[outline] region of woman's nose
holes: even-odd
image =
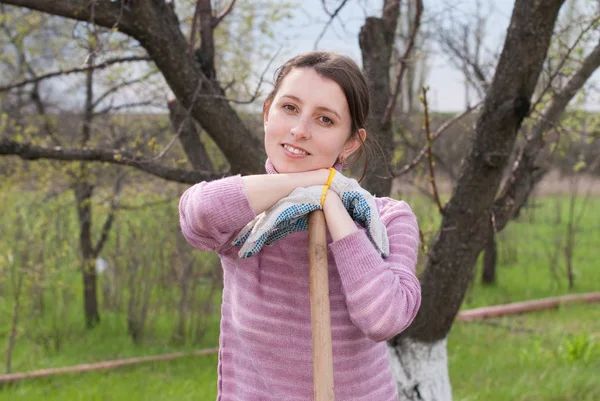
[[[292,127],[290,131],[293,137],[298,139],[302,138],[306,139],[310,138],[310,131],[307,123],[303,118],[299,119],[296,125]]]

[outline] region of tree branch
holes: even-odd
[[[551,87],[555,79],[560,73],[563,67],[576,47],[579,45],[585,34],[599,24],[600,17],[595,17],[597,18],[592,19],[585,29],[582,30],[574,41],[572,45],[568,47],[566,52],[560,61],[554,72],[550,76],[546,85],[539,95],[537,100],[532,104],[532,110],[535,110],[538,105],[543,99],[545,95]]]
[[[125,33],[132,34],[134,30],[133,15],[129,6],[125,5],[123,1],[114,2],[110,1],[86,0],[74,0],[64,1],[56,0],[52,1],[42,0],[0,0],[0,3],[12,5],[77,20],[81,21],[94,23],[110,29],[116,28]]]
[[[330,19],[328,21],[325,25],[317,39],[315,40],[314,49],[318,49],[318,44],[333,21],[337,16],[342,9],[346,4],[348,0],[343,0],[341,3],[332,14],[329,14],[328,9],[327,11],[324,1],[323,3],[323,7],[328,14],[330,15]]]
[[[198,0],[198,15],[200,27],[201,42],[199,51],[201,59],[200,62],[202,70],[208,79],[211,80],[216,78],[216,71],[214,63],[215,55],[213,20],[211,0]]]
[[[105,222],[102,229],[100,237],[95,246],[93,250],[93,254],[95,258],[97,257],[102,250],[105,243],[107,239],[113,224],[116,211],[118,208],[120,195],[122,191],[123,181],[128,172],[120,174],[115,183],[114,190],[114,194],[111,203],[109,213]]]
[[[127,103],[116,105],[111,105],[99,110],[94,112],[94,116],[97,116],[121,110],[145,106],[152,106],[156,108],[161,108],[164,106],[159,105],[152,101],[141,101],[139,102],[135,102]]]
[[[587,55],[580,67],[569,79],[561,91],[555,94],[549,104],[544,110],[540,119],[533,129],[529,138],[514,164],[510,177],[506,182],[493,206],[497,230],[502,230],[510,219],[518,212],[539,180],[533,179],[534,171],[539,170],[536,164],[536,159],[545,144],[544,135],[548,130],[555,126],[571,100],[600,66],[600,40],[595,48]]]
[[[396,31],[399,15],[400,17],[400,0],[384,0],[382,15],[381,19],[383,23],[386,37],[386,41],[391,44],[393,43]]]
[[[479,107],[481,103],[469,108],[460,114],[454,116],[446,121],[432,134],[431,139],[432,143],[442,134],[448,129],[463,118]],[[398,177],[403,175],[407,173],[414,168],[422,159],[427,153],[427,146],[424,146],[420,151],[418,155],[408,164],[393,173],[394,177]]]
[[[394,91],[390,97],[382,119],[382,125],[388,124],[390,120],[396,104],[398,95],[400,94],[402,85],[403,77],[408,67],[408,61],[410,58],[416,41],[416,37],[419,31],[423,8],[423,0],[415,0],[416,6],[416,12],[414,21],[407,46],[403,55],[400,59],[400,67],[396,79],[396,85]]]
[[[157,73],[156,71],[151,71],[146,74],[140,77],[130,80],[123,81],[112,87],[108,89],[93,102],[92,107],[93,108],[97,107],[102,101],[112,94],[122,89],[123,88],[143,81]]]
[[[504,44],[493,79],[489,87],[475,126],[475,131],[450,200],[446,203],[440,227],[430,248],[425,269],[420,278],[422,290],[422,303],[417,315],[410,327],[398,338],[391,343],[396,345],[403,335],[424,342],[434,342],[446,337],[451,327],[472,277],[473,266],[487,239],[491,211],[521,124],[526,115],[546,57],[560,9],[565,0],[546,0],[542,1],[516,0]]]
[[[145,61],[153,61],[149,56],[133,56],[129,57],[110,59],[95,65],[87,65],[83,67],[78,67],[66,70],[60,70],[42,75],[36,76],[33,78],[21,81],[20,82],[4,86],[0,86],[0,92],[4,92],[16,88],[39,82],[43,80],[49,79],[54,77],[89,71],[90,70],[102,69],[118,63]]]
[[[156,163],[150,163],[143,159],[128,151],[122,150],[108,150],[96,148],[74,148],[68,149],[60,147],[44,147],[38,146],[28,143],[21,143],[4,138],[0,142],[0,155],[13,155],[18,156],[25,160],[35,160],[44,159],[64,161],[78,161],[101,162],[130,166],[160,178],[171,181],[188,184],[194,184],[201,181],[218,179],[230,173],[218,174],[213,172],[199,171],[193,171],[175,168],[166,167]]]
[[[431,185],[434,198],[440,214],[443,214],[444,210],[439,195],[437,188],[435,177],[435,173],[434,164],[432,153],[432,141],[429,118],[429,111],[427,99],[427,89],[423,87],[422,92],[422,100],[424,108],[424,121],[426,137],[426,144],[428,160],[429,172],[430,176],[429,177]]]
[[[223,152],[229,161],[233,172],[255,173],[264,171],[264,149],[259,138],[250,131],[227,100],[215,97],[224,95],[217,81],[208,79],[194,55],[189,53],[189,44],[180,27],[180,23],[172,4],[162,0],[137,0],[112,2],[94,0],[94,17],[91,21],[90,0],[0,0],[2,2],[69,18],[93,23],[110,28],[118,22],[117,29],[136,39],[147,52],[163,75],[170,88],[185,108],[191,109],[191,116],[198,121]],[[196,96],[198,85],[200,89],[200,96]],[[230,132],[237,132],[234,137]]]
[[[201,3],[201,2],[202,1],[198,0],[195,7],[194,13],[192,17],[192,21],[189,42],[189,52],[191,53],[194,51],[196,39],[196,35],[198,28]]]
[[[236,0],[231,0],[231,1],[227,8],[224,10],[218,15],[214,17],[213,16],[212,25],[213,31],[221,22],[233,9],[236,2]]]

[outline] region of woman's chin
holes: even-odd
[[[317,167],[309,165],[292,165],[285,163],[280,166],[274,164],[274,166],[277,172],[285,174],[298,173],[317,170],[321,168],[328,168],[326,167]]]
[[[279,173],[283,173],[288,174],[293,173],[297,173],[322,169],[326,169],[332,167],[322,163],[307,163],[305,159],[303,163],[301,160],[284,160],[273,158],[271,161],[275,170]]]

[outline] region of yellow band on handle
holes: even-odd
[[[325,199],[332,181],[336,172],[337,171],[333,168],[329,168],[330,172],[326,183],[323,187],[323,192],[321,197],[320,202],[321,207],[323,207]]]

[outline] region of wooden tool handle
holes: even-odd
[[[311,312],[314,394],[314,401],[334,401],[333,367],[330,310],[327,250],[326,235],[326,223],[322,209],[310,213],[308,219],[310,296]]]

